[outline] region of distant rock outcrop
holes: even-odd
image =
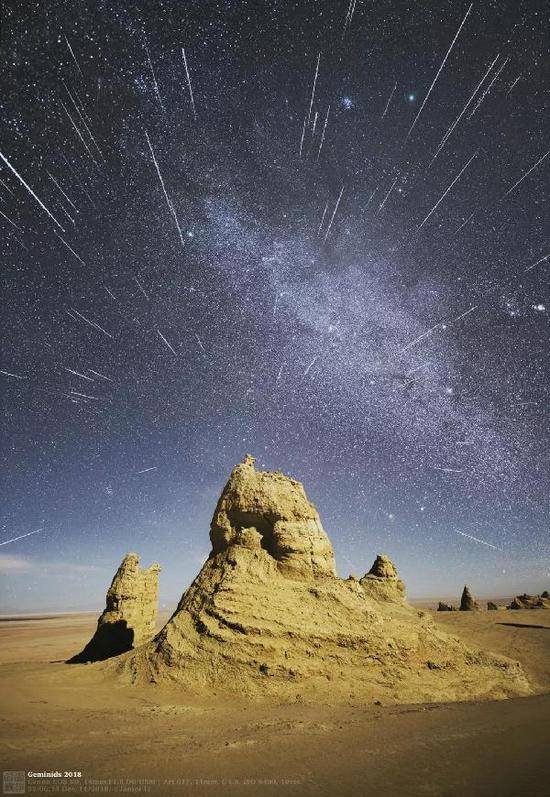
[[[461,599],[459,610],[462,611],[474,611],[479,609],[478,605],[475,601],[472,595],[468,586],[465,586],[462,594]]]
[[[456,611],[456,610],[455,606],[439,601],[437,611],[439,612],[443,612]]]
[[[487,610],[494,611],[499,609],[498,605],[492,601],[487,601]]]
[[[367,594],[376,599],[381,600],[403,600],[405,593],[405,588],[404,584],[398,577],[397,571],[391,559],[386,555],[378,555],[371,568],[359,582]]]
[[[550,594],[548,590],[546,590],[541,593],[541,598],[546,599],[550,599]]]
[[[113,579],[106,596],[106,608],[99,618],[95,634],[82,651],[71,659],[70,663],[79,663],[106,659],[127,651],[148,640],[155,634],[158,603],[158,577],[161,567],[156,563],[145,569],[139,568],[139,556],[134,553],[128,553],[124,558]]]
[[[379,557],[371,571],[360,581],[336,577],[333,550],[314,506],[308,501],[302,484],[279,473],[257,471],[250,456],[234,468],[218,502],[209,531],[212,549],[198,576],[183,595],[172,617],[152,641],[117,659],[112,665],[129,682],[176,682],[197,693],[266,696],[279,700],[383,701],[392,703],[467,699],[481,696],[502,697],[529,692],[529,686],[518,662],[469,648],[436,626],[429,613],[418,611],[406,603],[395,569],[387,557]]]
[[[546,597],[543,592],[541,595],[536,595],[534,596],[526,594],[516,596],[506,608],[512,610],[527,609],[550,609],[550,598]]]

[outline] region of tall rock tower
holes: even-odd
[[[465,585],[461,598],[459,610],[462,611],[475,611],[479,609],[479,607],[471,593],[469,587]]]
[[[71,663],[101,660],[117,655],[141,644],[151,638],[155,632],[158,604],[158,579],[160,567],[156,562],[146,569],[139,568],[139,555],[129,552],[124,558],[113,579],[106,596],[106,607],[99,618],[95,634],[82,651],[71,659]]]

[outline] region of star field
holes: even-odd
[[[249,450],[263,468],[282,470],[303,481],[334,543],[340,574],[366,571],[377,553],[390,553],[412,595],[454,595],[466,581],[481,595],[543,590],[550,580],[548,460],[549,336],[549,177],[548,8],[536,2],[429,3],[266,2],[117,3],[6,4],[2,27],[0,218],[2,229],[2,529],[0,553],[2,610],[96,606],[119,559],[130,549],[162,564],[161,599],[176,600],[207,554],[209,520],[229,471]],[[63,572],[79,586],[77,602],[66,606]]]

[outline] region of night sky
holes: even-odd
[[[161,603],[172,606],[209,553],[208,527],[216,501],[232,467],[250,451],[261,468],[282,470],[303,482],[334,544],[340,576],[365,573],[378,552],[392,556],[412,596],[456,595],[466,581],[480,596],[550,588],[549,493],[550,296],[548,4],[536,0],[501,2],[321,0],[317,2],[32,2],[4,3],[1,39],[0,192],[2,271],[2,501],[0,612],[100,607],[113,572],[127,550],[161,564]]]

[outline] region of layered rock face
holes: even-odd
[[[152,641],[118,659],[113,665],[129,682],[176,682],[186,690],[213,696],[217,694],[281,700],[319,700],[337,702],[414,702],[507,696],[529,692],[529,686],[517,662],[469,648],[437,627],[428,613],[415,611],[403,598],[403,587],[389,558],[380,556],[364,578],[343,580],[336,576],[333,550],[314,506],[308,501],[302,484],[279,473],[257,471],[251,456],[233,470],[215,510],[210,533],[212,549],[198,576],[185,592],[174,614]]]
[[[243,463],[235,467],[218,502],[211,525],[210,538],[212,545],[212,556],[222,552],[236,544],[254,545],[253,540],[273,558],[280,572],[298,578],[309,578],[325,574],[335,576],[335,561],[332,546],[323,528],[317,511],[307,498],[302,484],[286,477],[281,473],[268,473],[257,471],[254,466],[255,459],[248,454]]]
[[[474,599],[468,586],[465,586],[461,598],[460,606],[459,611],[474,611],[479,609],[478,605]]]
[[[138,555],[130,552],[124,558],[113,579],[106,596],[106,608],[99,618],[95,634],[83,650],[69,661],[73,663],[101,660],[118,655],[139,645],[153,637],[155,632],[158,606],[158,579],[160,567],[156,562],[147,569],[140,568]]]
[[[526,609],[542,609],[546,608],[550,609],[550,599],[546,591],[546,598],[544,591],[540,596],[536,595],[535,596],[526,594],[516,596],[513,600],[506,608],[513,610]]]

